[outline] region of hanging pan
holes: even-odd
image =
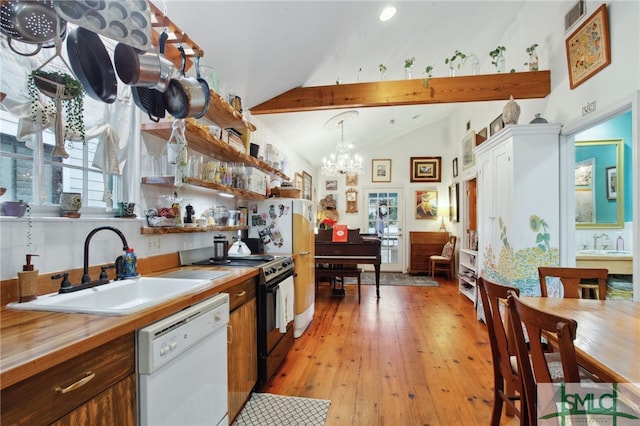
[[[145,113],[149,116],[150,120],[157,122],[166,115],[166,112],[163,93],[157,90],[151,88],[132,86],[131,91],[134,103]]]
[[[77,27],[69,32],[67,40],[67,51],[71,67],[75,75],[79,79],[88,95],[94,99],[108,103],[114,103],[117,97],[117,81],[114,69],[110,58],[105,47],[98,34],[81,27]]]
[[[206,113],[210,98],[210,93],[208,89],[208,84],[206,90],[198,79],[185,76],[186,56],[182,46],[177,46],[181,54],[181,66],[179,78],[172,78],[164,95],[166,110],[176,119],[191,117],[198,118],[202,117]]]

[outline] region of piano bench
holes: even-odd
[[[336,278],[353,277],[357,278],[358,292],[358,301],[360,304],[361,288],[361,277],[362,269],[358,268],[315,268],[315,283],[316,295],[317,295],[320,279],[324,277],[331,278]]]

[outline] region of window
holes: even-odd
[[[49,128],[32,139],[42,138],[42,159],[38,159],[38,153],[24,142],[17,140],[18,126],[17,119],[4,111],[0,111],[0,144],[1,186],[7,189],[4,200],[25,200],[35,208],[58,205],[61,192],[78,192],[82,194],[83,209],[95,212],[105,211],[107,204],[104,199],[105,189],[112,195],[113,204],[122,197],[122,176],[105,175],[106,183],[101,170],[92,164],[100,141],[98,137],[87,139],[86,144],[79,142],[64,142],[70,158],[55,157],[51,155],[56,141],[53,133]]]

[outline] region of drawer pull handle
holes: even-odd
[[[246,294],[246,290],[244,290],[238,293],[236,293],[236,296],[239,297],[244,297]]]
[[[228,338],[227,342],[228,344],[232,344],[233,340],[233,326],[230,324],[227,325],[228,334]]]
[[[54,390],[58,393],[65,394],[72,391],[77,389],[83,386],[95,378],[95,373],[88,371],[85,377],[72,384],[65,388],[58,387]]]

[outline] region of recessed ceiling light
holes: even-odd
[[[394,16],[396,12],[396,8],[392,6],[388,6],[384,8],[379,17],[380,21],[384,22],[389,20],[390,19]]]

